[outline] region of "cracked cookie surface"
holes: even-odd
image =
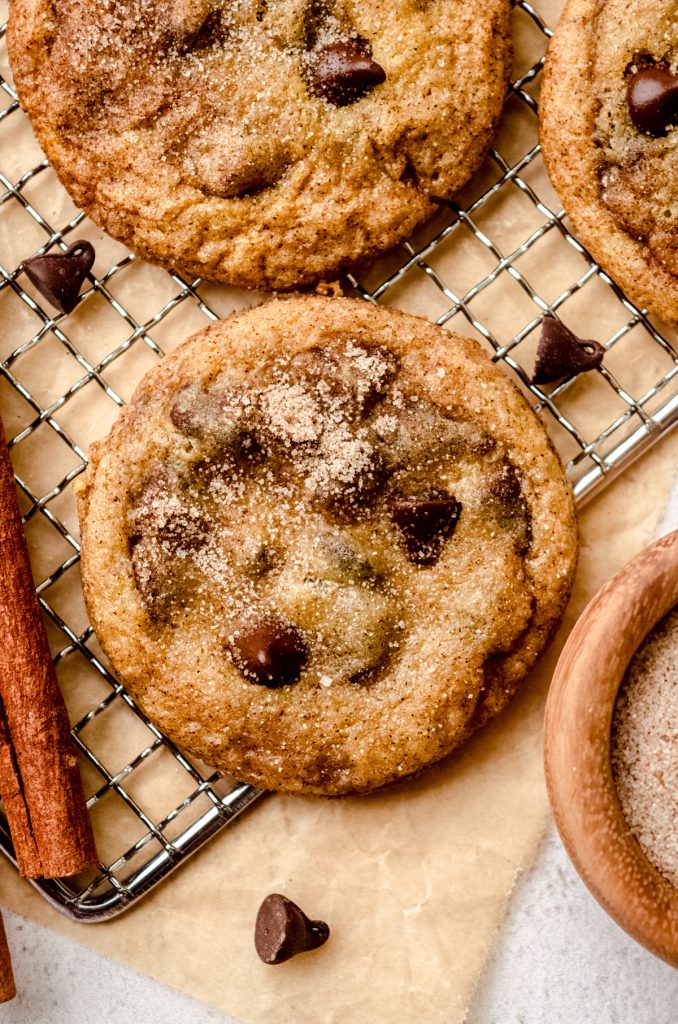
[[[188,341],[147,375],[107,439],[95,446],[87,473],[78,483],[84,589],[92,623],[117,672],[148,715],[174,740],[212,765],[265,788],[333,795],[372,789],[404,777],[445,755],[506,703],[546,644],[570,592],[577,547],[571,492],[543,428],[513,384],[471,342],[413,317],[352,300],[305,296],[278,300],[221,321]]]
[[[548,172],[580,237],[595,258],[635,302],[678,324],[678,3],[674,0],[659,0],[651,4],[637,0],[569,0],[550,45],[540,103],[541,139]]]
[[[339,269],[388,249],[434,212],[436,198],[452,197],[478,167],[488,146],[503,104],[511,61],[508,0],[360,0],[58,0],[12,0],[8,38],[9,53],[19,95],[44,150],[77,204],[108,232],[148,259],[188,273],[247,287],[288,288],[337,273]]]

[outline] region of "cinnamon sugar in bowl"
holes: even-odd
[[[611,734],[611,756],[614,779],[621,808],[628,825],[647,857],[672,885],[678,889],[678,608],[674,608],[651,632],[634,656],[626,673],[616,701]]]
[[[595,898],[622,928],[657,956],[678,967],[678,610],[678,534],[678,530],[643,550],[599,591],[577,622],[560,657],[551,686],[546,709],[544,751],[546,781],[555,823],[576,869]]]

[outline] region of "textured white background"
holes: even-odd
[[[678,1020],[678,972],[649,954],[617,928],[588,893],[573,869],[554,830],[550,825],[532,868],[521,877],[514,891],[508,915],[482,977],[466,1024],[675,1024]],[[0,1008],[1,1024],[148,1024],[236,1024],[229,1018],[14,914],[4,913],[20,996]],[[678,481],[658,532],[658,536],[678,527]],[[224,971],[228,970],[228,949],[224,949]],[[392,1024],[427,1024],[400,1020]]]

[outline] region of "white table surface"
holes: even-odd
[[[621,931],[595,902],[574,871],[551,824],[541,844],[534,866],[517,881],[508,915],[498,935],[467,1019],[467,1024],[675,1024],[678,1020],[678,972],[649,954]],[[13,1002],[0,1007],[1,1024],[147,1024],[240,1024],[233,1019],[18,916],[4,912],[19,994]],[[678,527],[678,489],[676,485],[658,536]],[[412,1024],[416,1022],[396,1021],[392,1024]]]

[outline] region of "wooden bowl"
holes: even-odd
[[[563,842],[581,878],[600,904],[624,930],[653,953],[678,968],[678,890],[650,863],[626,824],[617,797],[610,759],[611,725],[617,692],[633,654],[658,621],[678,603],[678,530],[643,550],[600,590],[580,617],[565,646],[554,675],[546,707],[544,753],[546,781],[555,822]]]

